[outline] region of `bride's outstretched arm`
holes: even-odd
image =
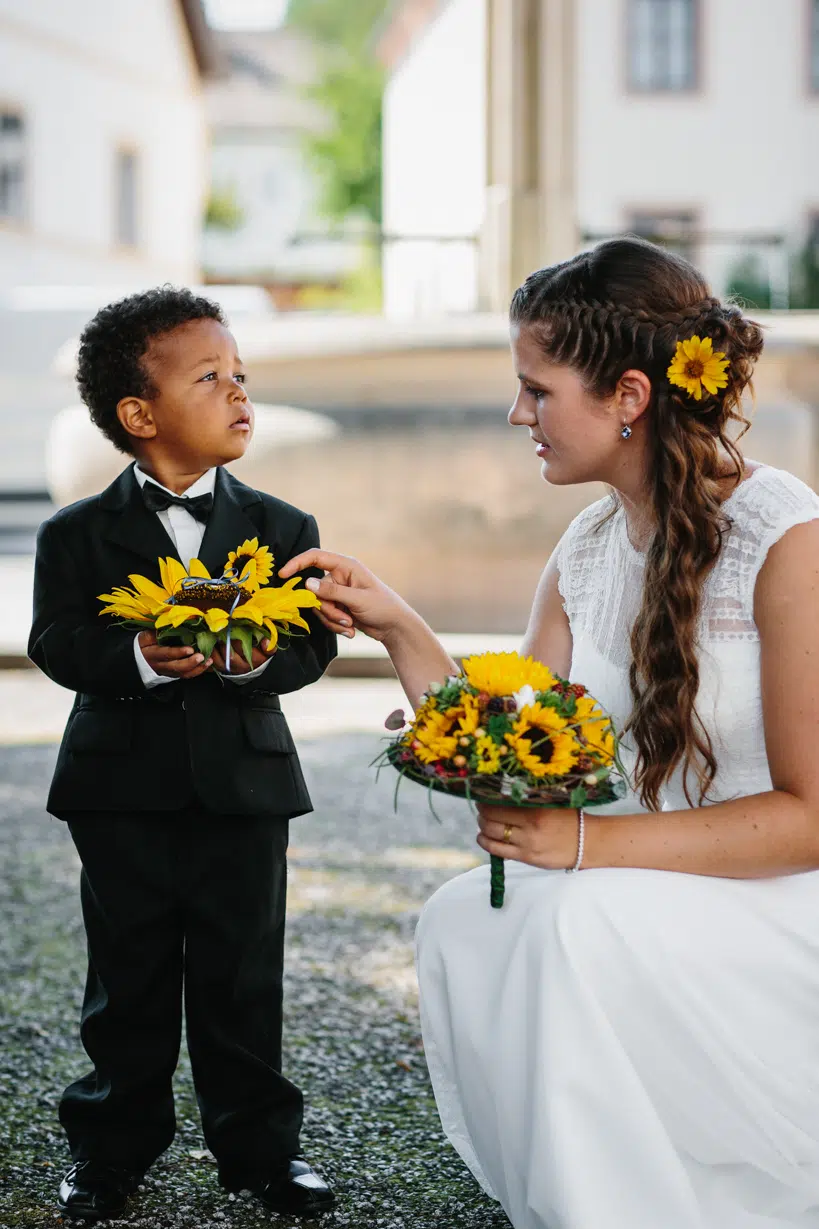
[[[322,599],[321,620],[331,631],[351,637],[357,628],[372,638],[383,642],[410,703],[415,709],[421,695],[433,681],[444,681],[449,674],[457,673],[457,667],[427,624],[413,608],[356,559],[320,549],[312,549],[290,560],[278,573],[285,580],[309,567],[323,569],[328,575],[321,581],[309,580],[305,583]]]

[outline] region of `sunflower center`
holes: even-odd
[[[704,366],[701,360],[697,359],[687,361],[685,369],[685,373],[688,378],[695,379],[700,379],[704,372]]]
[[[241,577],[242,573],[249,562],[250,562],[254,559],[254,555],[241,554],[237,554],[233,564],[233,567],[237,576]]]
[[[187,586],[179,590],[170,604],[186,605],[201,611],[217,608],[230,613],[239,593],[238,607],[250,600],[251,594],[246,590],[233,585],[216,582],[210,583],[203,581],[193,585]]]
[[[521,736],[531,741],[531,755],[545,763],[549,763],[553,757],[554,750],[551,738],[538,727],[527,727]]]

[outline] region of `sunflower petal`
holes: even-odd
[[[134,574],[128,577],[137,592],[158,602],[164,604],[171,595],[170,592],[160,587],[146,577]]]
[[[218,608],[210,608],[203,612],[203,617],[209,630],[215,633],[221,632],[229,624],[229,616],[227,612]]]
[[[162,584],[169,595],[175,594],[182,580],[186,578],[188,574],[180,561],[172,557],[159,560],[160,573]]]
[[[197,557],[190,560],[188,572],[188,576],[204,579],[211,579],[209,571],[201,561]]]
[[[178,627],[186,622],[202,618],[202,612],[195,608],[182,605],[168,605],[156,620],[155,626],[158,630],[166,626]]]

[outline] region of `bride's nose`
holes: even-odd
[[[526,403],[522,390],[519,390],[517,395],[508,413],[507,418],[510,425],[532,425],[536,420],[533,414],[527,410]]]

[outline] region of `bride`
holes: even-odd
[[[819,496],[785,470],[744,460],[735,441],[744,424],[740,399],[762,347],[761,331],[736,308],[711,297],[699,273],[682,259],[642,241],[616,240],[530,276],[512,299],[510,334],[519,387],[508,421],[527,429],[549,485],[606,482],[613,492],[575,517],[545,567],[522,650],[587,688],[613,716],[633,790],[604,813],[479,807],[479,846],[507,859],[506,905],[490,909],[487,865],[452,879],[428,900],[417,928],[417,958],[423,1038],[443,1130],[486,1191],[501,1202],[515,1229],[812,1229],[819,1227],[819,562]],[[283,578],[314,564],[329,574],[317,585],[327,625],[350,636],[358,629],[384,642],[411,703],[457,668],[419,615],[355,559],[316,550],[291,560]]]

